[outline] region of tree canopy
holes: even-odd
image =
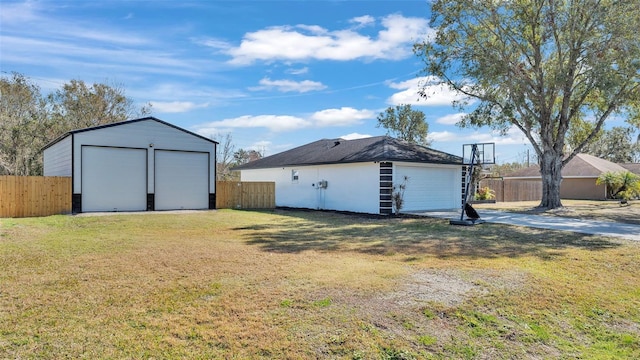
[[[617,126],[607,130],[602,129],[589,143],[584,146],[582,152],[605,159],[612,162],[619,163],[625,163],[634,162],[640,159],[640,144],[633,138],[634,128],[629,126],[627,127]],[[569,131],[567,140],[568,144],[571,148],[577,147],[581,142],[581,137],[584,137],[589,130],[590,124],[586,123],[581,125],[571,127]]]
[[[431,145],[427,138],[428,134],[428,124],[425,119],[425,114],[417,110],[413,110],[409,104],[389,107],[377,116],[378,122],[377,127],[383,127],[387,130],[387,134],[390,134],[399,139],[412,143],[428,146]]]
[[[82,128],[122,121],[149,114],[151,106],[145,105],[137,109],[132,100],[126,96],[123,86],[96,83],[88,86],[81,80],[72,80],[48,96],[43,96],[39,87],[22,74],[14,73],[10,76],[0,78],[0,174],[13,175],[41,175],[43,170],[42,157],[42,147],[69,131]]]
[[[42,172],[42,163],[39,159],[40,149],[47,142],[49,130],[47,126],[46,107],[45,99],[41,95],[40,88],[23,75],[15,73],[10,77],[0,77],[0,174],[25,175],[38,174]]]
[[[503,131],[513,126],[519,129],[531,143],[538,157],[543,181],[543,192],[540,207],[553,208],[562,206],[559,195],[562,167],[586,146],[595,137],[612,114],[626,113],[630,122],[638,121],[633,110],[640,101],[640,41],[637,32],[640,27],[640,8],[635,1],[603,0],[518,0],[514,1],[474,0],[435,0],[432,5],[431,26],[436,29],[435,37],[414,45],[414,52],[424,61],[426,74],[437,77],[451,88],[466,95],[467,99],[454,104],[464,109],[472,109],[461,122],[460,126],[488,126]],[[570,153],[565,154],[566,134],[576,119],[590,123],[591,129]],[[430,96],[425,90],[420,95]]]

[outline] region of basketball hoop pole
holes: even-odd
[[[472,150],[471,163],[466,176],[467,180],[465,186],[464,196],[463,203],[461,208],[460,221],[463,221],[464,213],[468,200],[469,189],[473,176],[473,168],[476,161],[477,153],[477,144],[471,144]]]

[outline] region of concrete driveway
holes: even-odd
[[[496,223],[530,227],[574,232],[588,234],[616,237],[631,240],[640,241],[640,225],[622,223],[606,221],[589,220],[573,218],[541,215],[531,215],[492,210],[476,209],[483,220],[489,223]],[[412,212],[412,214],[439,218],[455,219],[458,220],[460,216],[460,209],[454,210]]]

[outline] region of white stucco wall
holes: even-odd
[[[379,194],[380,190],[379,173],[379,163],[363,163],[288,167],[269,169],[241,170],[241,181],[273,181],[276,185],[276,206],[348,211],[379,214]],[[328,181],[325,189],[319,188],[318,183],[322,180]],[[298,180],[294,181],[292,177],[292,170],[298,171]]]

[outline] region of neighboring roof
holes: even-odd
[[[182,131],[191,135],[213,143],[218,144],[218,142],[192,132],[156,118],[154,117],[145,117],[136,119],[112,123],[107,124],[93,127],[86,128],[73,130],[66,133],[56,139],[45,146],[42,150],[44,150],[52,146],[65,138],[70,135],[83,132],[96,130],[111,127],[129,124],[142,121],[154,121],[176,129]]]
[[[575,177],[590,177],[597,178],[600,174],[608,172],[616,172],[625,171],[626,169],[615,163],[587,154],[578,154],[562,168],[562,176],[566,178]],[[515,171],[504,176],[504,178],[541,178],[539,165],[534,165],[529,167]]]
[[[631,172],[636,174],[640,175],[640,163],[621,163],[619,165]]]
[[[242,170],[291,166],[349,163],[380,161],[395,161],[462,165],[462,158],[457,156],[422,146],[410,143],[386,136],[372,137],[352,140],[338,139],[323,139],[286,151],[263,158],[234,168],[233,170]]]

